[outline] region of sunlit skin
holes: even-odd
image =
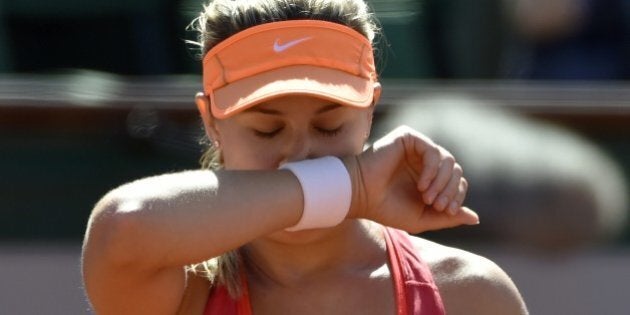
[[[94,207],[86,233],[83,256],[83,275],[90,300],[98,314],[175,314],[202,314],[210,293],[207,278],[185,273],[184,266],[237,249],[243,259],[252,307],[259,314],[297,313],[302,314],[357,314],[389,314],[396,308],[382,228],[388,226],[415,233],[477,223],[477,215],[462,205],[467,185],[453,156],[420,133],[407,127],[397,128],[363,151],[371,126],[373,107],[361,109],[338,105],[312,97],[292,96],[275,99],[224,119],[202,114],[208,137],[219,144],[226,170],[194,170],[154,176],[127,183],[107,193]],[[430,267],[447,310],[455,314],[518,314],[522,304],[515,287],[502,270],[483,258],[413,237],[413,245]],[[346,219],[334,227],[294,232],[283,231],[300,220],[303,201],[299,180],[289,171],[275,171],[281,164],[326,155],[341,156],[352,183],[352,200]],[[196,101],[203,114],[210,107],[209,98],[199,92]],[[456,204],[456,213],[451,213],[447,204]],[[478,303],[481,291],[484,299],[494,303]],[[443,196],[449,203],[436,206]]]

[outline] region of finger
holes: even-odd
[[[455,197],[458,195],[460,188],[460,182],[462,178],[462,170],[460,166],[456,163],[453,168],[452,175],[448,183],[443,190],[438,196],[433,204],[433,206],[436,210],[441,211],[448,209],[450,210],[450,206]],[[457,212],[448,212],[453,215]]]
[[[461,207],[456,216],[449,215],[444,212],[439,212],[428,209],[425,211],[422,217],[421,228],[419,228],[423,231],[437,230],[455,227],[462,225],[474,225],[479,224],[479,217],[477,213],[466,207]]]
[[[430,186],[423,194],[424,200],[427,204],[433,204],[437,196],[444,188],[448,183],[452,175],[453,169],[455,162],[453,156],[448,155],[443,157],[437,174]]]
[[[422,170],[420,176],[417,187],[419,191],[424,191],[428,189],[431,183],[437,175],[439,170],[440,162],[440,153],[439,149],[435,146],[428,146],[423,148],[424,152],[422,155]]]
[[[447,210],[447,211],[453,215],[455,215],[462,205],[467,193],[468,183],[465,178],[461,177],[463,178],[460,179],[458,192],[454,199],[451,202]]]
[[[455,219],[463,224],[468,225],[476,225],[480,223],[479,217],[477,213],[471,209],[467,207],[460,207],[460,210],[457,215],[452,218],[456,218]]]

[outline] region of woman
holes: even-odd
[[[112,190],[95,206],[86,231],[83,258],[84,284],[94,309],[100,314],[428,314],[520,314],[526,312],[516,287],[501,269],[482,257],[409,236],[400,229],[413,233],[479,222],[475,213],[462,205],[467,186],[460,167],[449,153],[410,128],[398,128],[364,151],[380,89],[374,67],[371,43],[374,36],[374,22],[362,1],[271,0],[241,1],[218,0],[210,3],[197,21],[203,53],[204,91],[196,96],[196,102],[217,155],[208,154],[204,161],[215,160],[223,169],[183,172],[142,179]]]

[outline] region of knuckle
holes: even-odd
[[[391,134],[399,138],[402,138],[407,140],[411,140],[415,138],[417,138],[415,130],[410,127],[406,125],[400,125],[391,132]]]
[[[407,125],[403,124],[404,125],[400,125],[394,129],[394,132],[401,133],[406,133],[414,129],[412,129],[412,128]]]

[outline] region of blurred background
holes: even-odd
[[[377,40],[377,53],[384,90],[375,120],[374,139],[399,124],[407,124],[424,132],[455,154],[470,182],[468,204],[481,214],[481,226],[428,233],[424,237],[479,253],[494,260],[508,272],[519,287],[532,314],[627,314],[630,309],[627,286],[630,281],[630,226],[628,219],[630,156],[630,0],[370,0],[385,34]],[[198,0],[56,0],[0,0],[0,279],[0,314],[92,314],[83,292],[80,274],[80,248],[90,208],[105,192],[131,179],[198,167],[203,131],[192,98],[202,87],[197,52],[185,40],[194,40],[195,34],[185,29],[202,7]]]

